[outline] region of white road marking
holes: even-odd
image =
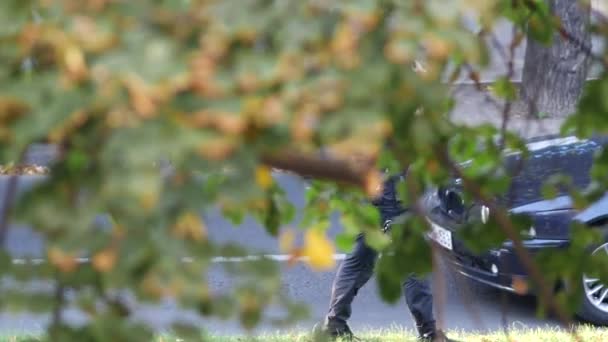
[[[211,259],[211,263],[233,263],[262,260],[264,258],[279,262],[285,262],[291,259],[291,255],[281,254],[271,254],[267,255],[255,255],[240,257],[215,257]],[[13,265],[25,265],[29,264],[36,265],[44,264],[48,260],[41,258],[33,258],[31,259],[17,258],[12,260]],[[346,258],[346,254],[334,254],[333,259],[337,261],[343,260]],[[91,262],[89,258],[76,258],[77,262],[82,264]],[[190,257],[184,257],[181,261],[185,263],[190,263],[194,261],[194,259]],[[298,257],[296,261],[305,261],[309,259],[306,257]]]

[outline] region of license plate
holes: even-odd
[[[451,250],[453,249],[452,240],[452,235],[450,231],[432,222],[430,222],[432,230],[429,234],[430,238],[432,239],[440,245],[445,248]]]

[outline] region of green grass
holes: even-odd
[[[501,331],[488,334],[454,331],[448,331],[449,337],[459,341],[474,342],[519,342],[523,341],[548,342],[576,341],[572,335],[563,329],[553,328],[551,329],[524,329],[510,330],[508,337]],[[309,334],[299,333],[289,334],[268,334],[251,337],[245,336],[214,336],[208,337],[203,341],[216,342],[312,342],[313,340]],[[413,331],[398,328],[383,330],[370,330],[356,333],[362,341],[379,342],[416,341]],[[602,328],[587,326],[581,326],[577,331],[579,341],[592,342],[599,342],[608,341],[608,328]],[[25,336],[21,335],[9,336],[0,336],[0,342],[15,342],[36,341],[35,336]],[[186,342],[188,341],[169,335],[162,335],[150,342]]]
[[[573,335],[562,329],[555,328],[553,329],[530,329],[510,330],[508,337],[502,331],[486,334],[457,331],[448,331],[448,336],[459,341],[474,342],[518,342],[522,341],[547,342],[557,342],[576,341]],[[271,342],[311,342],[312,340],[310,336],[306,334],[272,334],[253,337],[219,336],[213,337],[208,341],[217,342],[243,342],[247,341],[258,342],[266,341]],[[391,329],[387,330],[372,330],[356,334],[362,341],[379,342],[391,342],[416,341],[416,337],[412,330],[396,329]],[[581,326],[577,332],[580,341],[593,342],[608,341],[608,328],[600,328],[588,326]],[[165,339],[160,338],[162,342],[174,342],[177,340]]]

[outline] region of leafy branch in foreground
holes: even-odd
[[[26,266],[1,263],[4,274],[19,280],[7,290],[7,306],[25,310],[55,310],[52,335],[61,340],[145,340],[151,329],[124,319],[132,313],[115,292],[124,290],[143,302],[168,297],[206,317],[237,318],[248,329],[270,319],[263,309],[275,304],[288,312],[277,324],[288,324],[306,315],[304,306],[281,292],[280,267],[266,258],[224,266],[231,285],[217,290],[210,281],[214,257],[243,257],[252,253],[247,246],[218,242],[209,237],[217,228],[207,221],[207,212],[216,209],[237,225],[248,215],[263,223],[270,235],[277,237],[294,260],[305,254],[315,271],[330,268],[335,244],[346,250],[356,233],[366,231],[370,245],[396,252],[381,261],[378,280],[383,297],[389,301],[398,297],[400,277],[412,271],[429,272],[432,263],[422,235],[428,227],[419,214],[406,229],[395,230],[392,243],[379,231],[373,206],[362,204],[377,192],[382,180],[378,168],[400,171],[411,163],[413,194],[447,181],[453,164],[436,151],[449,150],[454,161],[475,156],[475,163],[464,172],[476,185],[468,191],[482,199],[500,192],[509,181],[501,172],[501,149],[492,144],[495,136],[502,135],[505,149],[524,150],[522,140],[508,133],[505,127],[464,127],[449,121],[454,99],[443,76],[456,80],[460,71],[488,65],[488,42],[466,29],[460,20],[466,11],[477,12],[486,32],[497,19],[509,18],[520,29],[531,22],[532,37],[547,38],[554,26],[545,6],[535,0],[540,12],[533,14],[525,3],[496,1],[470,2],[368,0],[347,2],[239,0],[141,1],[81,0],[36,1],[10,0],[1,2],[0,57],[0,162],[19,160],[21,152],[34,141],[56,144],[61,152],[43,181],[19,199],[10,214],[2,214],[0,228],[5,235],[8,220],[30,224],[47,242],[37,256],[49,262]],[[294,222],[294,208],[270,173],[274,167],[317,179],[311,186],[303,219],[304,243],[298,247],[284,228]],[[602,98],[606,80],[603,75],[597,86],[590,86],[572,123],[579,132],[604,131],[605,104],[590,98]],[[88,317],[87,325],[77,328],[65,325],[59,312],[67,306],[76,307]],[[334,243],[326,235],[331,212],[340,210],[344,231]],[[53,282],[57,293],[26,289],[19,285],[40,279]],[[516,231],[526,227],[503,216],[500,225]],[[502,95],[512,101],[510,77],[502,81]],[[502,236],[496,227],[487,228],[488,241]],[[405,267],[397,258],[428,260]],[[424,61],[424,74],[411,69],[417,59]],[[176,329],[186,334],[193,329],[177,323]],[[398,149],[385,149],[387,140],[394,141]],[[5,196],[9,204],[15,196],[14,189]],[[171,173],[159,165],[170,160]],[[12,258],[4,248],[0,260]],[[599,181],[605,189],[605,179],[598,170]],[[602,156],[597,170],[607,167]],[[101,213],[110,219],[100,224]]]

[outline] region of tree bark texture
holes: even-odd
[[[591,50],[591,37],[588,29],[590,21],[590,8],[577,0],[547,0],[553,14],[560,18],[563,31],[569,35],[570,39],[565,37],[558,32],[554,33],[553,44],[545,45],[529,37],[527,41],[523,74],[523,82],[521,90],[521,98],[528,112],[533,115],[556,117],[564,117],[574,113],[586,80],[591,60],[587,53]]]

